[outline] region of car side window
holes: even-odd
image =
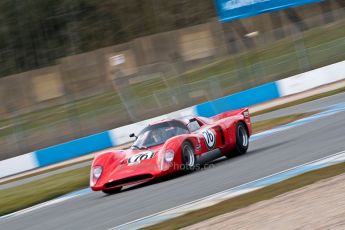
[[[198,121],[195,120],[195,121],[189,123],[188,126],[189,130],[192,132],[196,131],[196,130],[200,129],[201,126],[200,125],[198,122]]]

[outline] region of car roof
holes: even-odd
[[[167,122],[176,121],[181,122],[186,125],[187,124],[188,124],[190,119],[195,117],[188,115],[190,116],[185,116],[177,118],[169,118],[157,121],[149,124],[149,126],[158,124]]]

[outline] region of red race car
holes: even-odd
[[[188,171],[192,171],[198,168],[202,165],[215,159],[224,156],[229,157],[246,153],[249,143],[248,144],[249,137],[252,133],[250,117],[248,109],[238,109],[240,110],[226,112],[210,118],[198,117],[186,117],[179,119],[172,119],[160,121],[150,125],[143,129],[136,137],[133,133],[129,136],[137,138],[129,150],[117,150],[100,154],[96,156],[92,163],[90,177],[90,185],[93,191],[97,191],[102,190],[105,194],[114,193],[120,191],[122,187],[135,184],[146,182],[155,178],[182,170]]]

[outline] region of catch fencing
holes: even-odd
[[[208,45],[210,37],[202,32],[195,33],[202,37],[187,36],[182,39],[182,50],[183,58],[176,54],[173,61],[158,61],[137,67],[133,71],[129,53],[126,57],[126,68],[110,68],[107,64],[97,62],[106,51],[102,50],[76,57],[77,61],[61,60],[60,65],[41,72],[25,73],[12,77],[0,79],[1,99],[0,140],[0,160],[41,149],[50,146],[119,127],[199,104],[262,85],[340,61],[345,60],[345,25],[344,16],[345,9],[341,8],[330,12],[305,18],[301,24],[308,25],[308,29],[303,30],[295,25],[290,24],[273,30],[248,34],[244,37],[223,43]],[[125,65],[120,54],[114,51],[109,60]],[[318,24],[330,13],[333,19],[325,25]],[[82,76],[82,85],[74,76]],[[283,33],[283,37],[277,40],[275,35]],[[37,73],[44,76],[44,80],[36,77]],[[57,95],[53,98],[46,98],[48,95]],[[224,33],[218,35],[226,40]],[[79,65],[70,66],[78,61]],[[101,77],[95,79],[92,74]],[[60,76],[64,83],[59,82]],[[239,52],[232,52],[235,48]],[[50,72],[59,73],[55,75]]]

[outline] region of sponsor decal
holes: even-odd
[[[128,165],[132,165],[139,164],[141,161],[153,158],[155,154],[153,151],[144,151],[146,152],[142,152],[134,155],[128,158],[127,163],[128,161]]]
[[[271,0],[230,0],[224,3],[223,4],[223,9],[226,10],[230,10],[239,8],[247,6],[269,1]]]
[[[205,142],[208,148],[209,149],[213,149],[215,145],[216,140],[215,135],[210,129],[209,129],[202,131],[202,133],[203,137],[204,135]]]
[[[315,3],[317,2],[321,2],[321,0],[215,0],[217,11],[219,18],[221,22],[226,22],[239,19],[244,18],[252,17],[260,14],[267,13],[274,11],[283,10],[288,8],[297,7],[307,4]]]

